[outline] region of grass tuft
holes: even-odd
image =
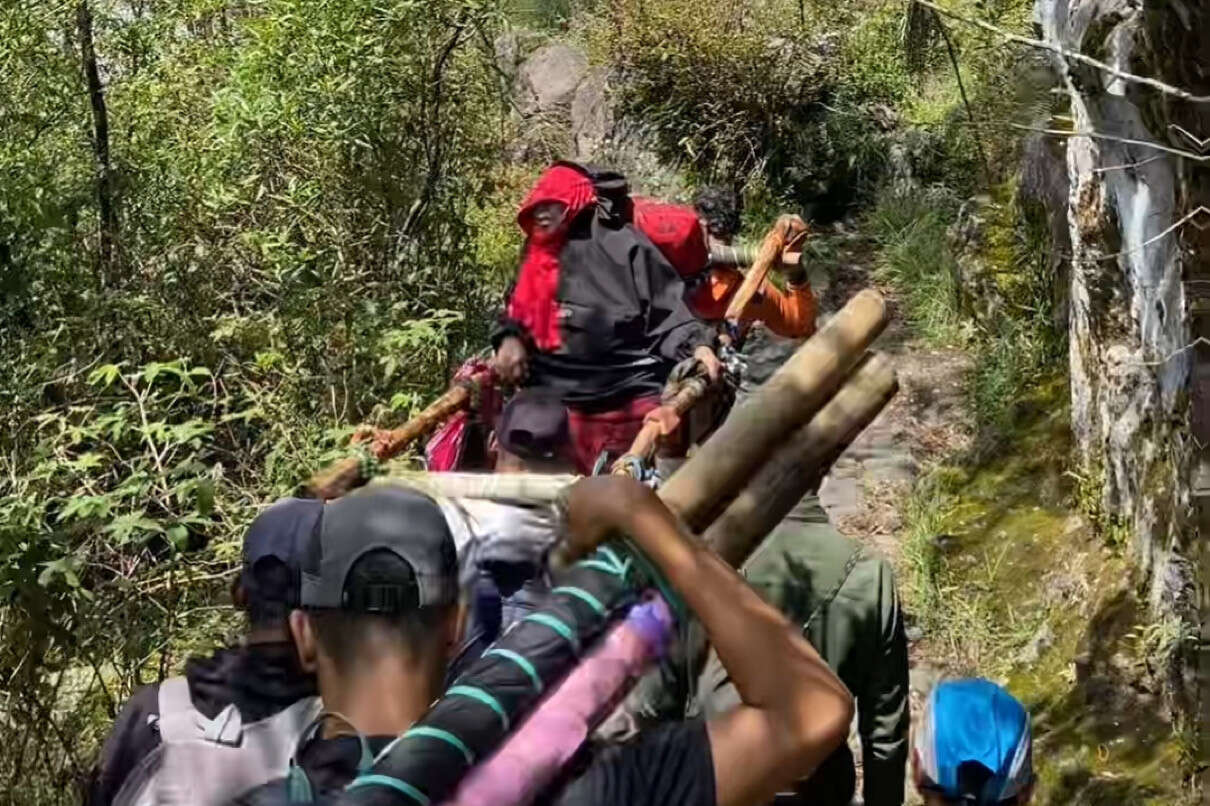
[[[956,200],[942,188],[932,192],[906,195],[883,193],[867,220],[867,229],[881,248],[876,270],[877,280],[894,286],[903,303],[905,315],[915,334],[932,346],[955,346],[969,339],[970,329],[960,316],[957,305],[957,268],[947,244],[947,227],[956,209]]]

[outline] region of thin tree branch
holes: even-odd
[[[1031,131],[1051,135],[1069,137],[1084,137],[1141,146],[1161,151],[1198,162],[1205,162],[1210,161],[1210,154],[1199,155],[1191,152],[1171,147],[1152,141],[1134,139],[1101,133],[1093,130],[1082,130],[1076,131],[1029,126],[1015,123],[1007,122],[1008,127],[1026,131]]]
[[[1191,103],[1210,103],[1210,95],[1196,95],[1186,90],[1167,84],[1156,79],[1127,72],[1106,63],[1056,44],[1014,34],[985,21],[967,17],[947,9],[930,0],[914,0],[936,12],[997,35],[1003,39],[1024,45],[1049,51],[1065,59],[1086,64],[1122,80],[1147,86]]]
[[[979,155],[980,163],[985,182],[985,186],[990,189],[992,184],[991,169],[979,134],[977,122],[967,96],[953,44],[946,27],[937,11],[933,8],[933,14],[938,27],[944,41],[960,94],[968,119],[972,126],[973,138]]]
[[[463,34],[468,24],[467,17],[470,13],[464,9],[455,23],[453,33],[439,55],[434,67],[432,83],[434,88],[431,118],[425,116],[430,138],[436,138],[431,151],[426,138],[426,150],[429,154],[426,176],[421,193],[412,205],[400,229],[401,236],[409,235],[427,209],[436,187],[440,172],[445,138],[442,132],[432,130],[440,127],[440,115],[443,96],[443,83],[445,64],[461,42]]]
[[[93,19],[88,0],[80,0],[77,10],[77,28],[80,39],[82,68],[88,89],[94,124],[93,140],[94,154],[97,165],[97,196],[99,213],[100,263],[103,276],[112,272],[113,252],[118,228],[113,196],[110,155],[109,122],[104,89],[100,77],[93,35]]]

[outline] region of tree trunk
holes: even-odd
[[[114,254],[118,230],[118,226],[113,196],[113,184],[110,158],[109,125],[104,90],[100,77],[93,37],[93,20],[88,0],[81,0],[77,10],[77,27],[80,40],[80,50],[82,67],[87,86],[94,122],[93,145],[97,176],[97,194],[99,217],[99,263],[103,281],[113,281]]]

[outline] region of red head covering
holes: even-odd
[[[526,326],[539,350],[547,351],[556,350],[561,343],[556,295],[559,281],[559,253],[566,240],[569,224],[597,199],[591,178],[569,166],[556,164],[542,174],[520,207],[517,220],[527,237],[524,257],[513,292],[507,307],[507,316]],[[558,202],[566,206],[562,221],[552,232],[541,232],[533,225],[534,209],[545,202]]]

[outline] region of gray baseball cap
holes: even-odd
[[[303,608],[355,610],[362,612],[397,613],[421,607],[448,605],[458,600],[458,570],[454,540],[442,510],[431,498],[413,489],[395,484],[374,484],[326,504],[302,563],[300,602]],[[365,555],[382,549],[395,554],[412,568],[412,578],[377,582],[364,590],[349,590],[346,582],[351,568]]]

